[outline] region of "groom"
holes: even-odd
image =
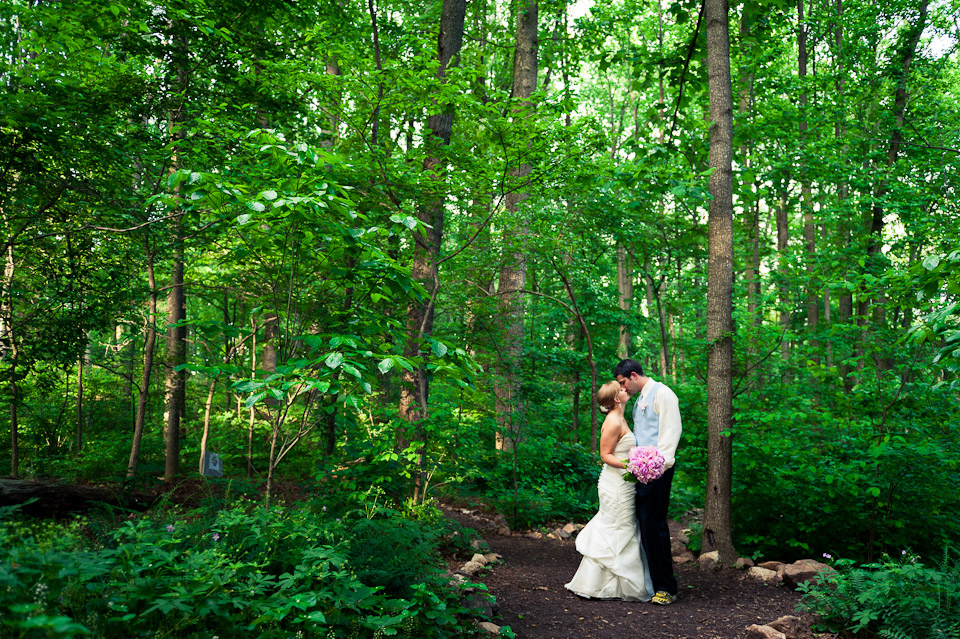
[[[646,553],[655,592],[651,602],[662,605],[670,605],[677,599],[678,585],[674,575],[667,515],[675,461],[675,454],[682,430],[678,399],[675,393],[664,385],[645,376],[641,365],[633,359],[622,359],[614,369],[614,377],[631,396],[639,395],[633,407],[633,424],[638,446],[655,446],[665,460],[665,472],[660,478],[648,484],[637,483],[636,509],[641,535],[641,540]]]

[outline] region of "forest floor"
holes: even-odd
[[[476,529],[494,552],[502,555],[502,561],[477,577],[496,598],[499,617],[495,623],[510,627],[519,639],[618,639],[631,636],[646,639],[740,639],[751,624],[765,625],[785,615],[799,615],[796,608],[801,595],[782,586],[773,586],[744,578],[744,571],[733,569],[711,572],[701,571],[698,564],[675,565],[680,588],[678,601],[669,606],[583,599],[566,590],[564,586],[574,574],[580,562],[573,537],[567,540],[535,539],[520,535],[500,536],[488,518],[454,508],[445,511],[465,526]],[[680,529],[676,522],[671,522],[674,534]]]

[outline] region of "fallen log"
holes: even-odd
[[[22,505],[21,513],[41,517],[57,517],[85,511],[102,504],[130,510],[143,511],[153,504],[157,497],[148,493],[136,493],[113,487],[3,479],[0,482],[0,506]]]

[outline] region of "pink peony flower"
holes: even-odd
[[[663,475],[664,471],[665,459],[654,446],[645,446],[631,448],[629,452],[626,467],[628,474],[624,473],[624,479],[628,481],[636,481],[646,484],[657,479]]]

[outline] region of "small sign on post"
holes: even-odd
[[[204,456],[202,470],[202,475],[206,477],[223,477],[223,472],[222,459],[218,454],[207,451]]]

